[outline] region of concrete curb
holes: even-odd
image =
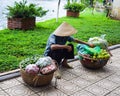
[[[11,79],[17,77],[21,76],[20,75],[20,69],[17,69],[15,70],[3,73],[0,74],[0,82],[4,81],[5,80]],[[116,44],[118,45],[109,46],[108,48],[109,50],[113,50],[119,48],[120,48],[120,44]],[[78,60],[78,56],[75,56],[75,59],[68,60],[68,63]]]
[[[0,82],[6,80],[14,78],[20,76],[20,69],[15,69],[17,70],[8,71],[10,72],[1,73],[0,76]]]
[[[113,50],[119,48],[120,48],[120,44],[116,44],[118,45],[109,46],[108,48],[109,50]]]

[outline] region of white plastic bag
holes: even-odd
[[[52,58],[48,56],[47,57],[43,57],[38,59],[38,60],[35,64],[41,68],[51,64],[52,62]]]
[[[108,43],[106,39],[105,38],[106,35],[104,35],[106,34],[102,35],[99,37],[97,37],[89,38],[88,43],[93,44],[96,46],[98,46],[103,49],[106,49],[108,47]]]

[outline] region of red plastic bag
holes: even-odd
[[[49,65],[40,69],[40,72],[45,75],[48,74],[52,73],[52,72],[56,71],[57,67],[54,62]]]

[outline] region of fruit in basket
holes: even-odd
[[[37,74],[39,71],[39,67],[35,64],[30,64],[26,66],[25,71],[30,74]]]
[[[82,44],[78,44],[77,47],[78,50],[78,54],[84,55],[82,56],[88,57],[85,55],[89,55],[90,59],[92,57],[94,59],[109,59],[110,57],[109,51],[108,53],[105,49],[102,49],[98,46],[94,46],[96,47],[92,48],[86,45]],[[79,55],[79,59],[82,60],[83,58]]]
[[[110,54],[104,49],[101,49],[100,53],[96,55],[92,55],[94,56],[91,58],[96,59],[106,59],[110,58]]]

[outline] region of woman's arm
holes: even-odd
[[[51,50],[64,49],[68,49],[66,50],[70,51],[72,50],[71,46],[65,45],[53,44],[51,46]]]
[[[91,47],[95,47],[94,46],[93,44],[90,44],[86,42],[76,39],[74,39],[74,42],[78,43],[85,44]]]

